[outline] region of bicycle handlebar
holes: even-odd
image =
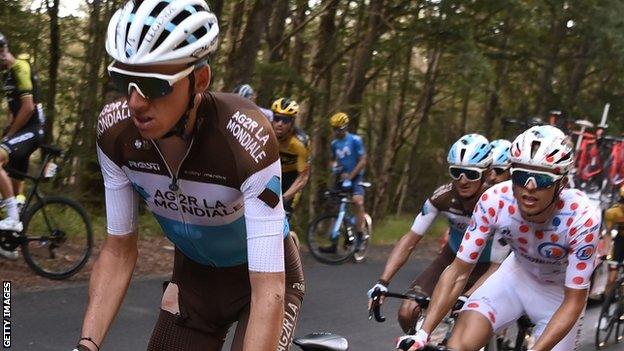
[[[382,296],[387,297],[396,298],[414,301],[419,304],[422,309],[426,309],[430,302],[430,298],[426,296],[420,296],[412,293],[408,294],[404,294],[391,292],[383,292],[379,289],[375,289],[371,294],[372,303],[371,305],[371,309],[369,309],[369,320],[374,317],[377,322],[385,322],[386,318],[381,315],[381,307],[380,300]]]
[[[445,346],[439,345],[426,345],[425,347],[420,350],[424,351],[453,351]],[[413,340],[404,340],[399,344],[399,348],[402,350],[407,350],[412,346],[413,346],[414,342]]]

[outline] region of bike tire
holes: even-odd
[[[622,286],[617,286],[609,295],[605,297],[605,301],[601,309],[596,329],[595,340],[595,346],[597,350],[600,350],[610,346],[609,340],[613,335],[613,343],[615,344],[620,342],[624,336],[622,335],[623,321],[615,317],[624,313],[622,305],[624,304],[624,296],[622,296]],[[603,326],[603,322],[607,322],[607,326]]]
[[[365,222],[364,235],[366,236],[366,240],[360,245],[359,249],[356,249],[353,254],[353,259],[355,263],[361,263],[365,261],[372,242],[373,233],[372,220],[371,216],[369,214],[365,214],[365,219],[364,217]]]
[[[24,233],[26,240],[22,245],[22,251],[26,262],[38,275],[55,280],[61,280],[69,278],[81,270],[87,262],[93,249],[93,232],[90,218],[82,206],[77,202],[68,198],[51,196],[43,198],[28,209],[22,219],[24,227]],[[43,261],[38,258],[33,247],[32,249],[29,243],[39,243],[41,249],[45,243],[51,245],[47,249],[51,256],[55,255],[51,246],[55,245],[57,249],[69,249],[76,247],[79,255],[63,255],[56,262],[66,259],[71,256],[75,256],[77,260],[66,268],[53,269],[49,267],[54,264],[55,257],[48,257],[47,261],[52,264],[44,266]],[[79,229],[85,231],[78,235],[74,232],[69,234],[73,237],[66,237],[62,229],[62,225],[73,225],[77,219],[84,227]],[[52,208],[58,205],[65,206],[68,212],[58,213],[52,213]],[[70,223],[67,219],[66,213],[74,212],[78,216]],[[32,240],[36,238],[49,238],[49,240]],[[42,229],[49,232],[39,233]],[[43,234],[36,237],[35,234]],[[59,218],[54,221],[55,216]]]
[[[347,245],[345,241],[346,231],[347,226],[344,220],[340,227],[341,232],[336,243],[336,254],[330,253],[325,253],[321,252],[321,244],[319,243],[319,239],[328,239],[333,225],[337,218],[337,214],[325,214],[315,218],[310,224],[308,228],[306,240],[309,251],[316,260],[322,263],[335,265],[336,264],[340,264],[352,258],[355,251],[355,243]]]

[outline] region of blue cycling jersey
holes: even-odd
[[[346,133],[345,137],[341,139],[334,139],[331,144],[333,159],[337,161],[339,166],[342,168],[342,172],[351,172],[356,166],[361,157],[366,154],[365,148],[361,137],[357,135],[349,133]],[[361,174],[363,174],[362,170]]]

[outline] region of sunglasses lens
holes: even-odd
[[[512,174],[512,182],[517,185],[525,187],[530,178],[534,178],[537,188],[546,188],[550,187],[554,185],[557,179],[553,176],[546,174],[536,173],[520,170],[515,170]]]
[[[144,96],[150,99],[155,99],[166,95],[172,92],[173,88],[167,81],[158,78],[150,77],[139,77],[127,75],[118,72],[110,71],[109,70],[111,79],[116,89],[123,93],[128,94],[130,93],[130,88],[134,85],[141,91]]]
[[[475,170],[461,168],[455,167],[450,167],[449,170],[450,174],[453,179],[458,180],[460,179],[462,174],[469,180],[472,181],[479,180],[481,177],[481,173]]]
[[[292,122],[292,118],[290,117],[281,116],[277,115],[274,115],[274,121],[276,122],[280,122],[286,124],[288,124]]]

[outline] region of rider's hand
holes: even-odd
[[[350,180],[350,174],[348,173],[342,173],[341,176],[341,180]]]
[[[396,348],[402,351],[412,351],[419,350],[425,347],[429,339],[429,334],[422,329],[419,329],[415,335],[406,335],[398,338]],[[408,347],[407,345],[412,345]],[[406,347],[408,348],[401,348]]]
[[[370,289],[368,290],[367,295],[369,299],[368,302],[368,309],[370,310],[373,304],[372,295],[375,290],[378,289],[382,294],[388,292],[388,291],[387,287],[388,283],[380,280]],[[379,299],[378,303],[381,305],[383,302],[384,298],[383,294]]]
[[[459,297],[457,301],[452,308],[451,313],[451,315],[455,315],[458,314],[465,304],[469,297],[463,295]]]
[[[89,347],[82,344],[78,344],[72,351],[92,351]]]

